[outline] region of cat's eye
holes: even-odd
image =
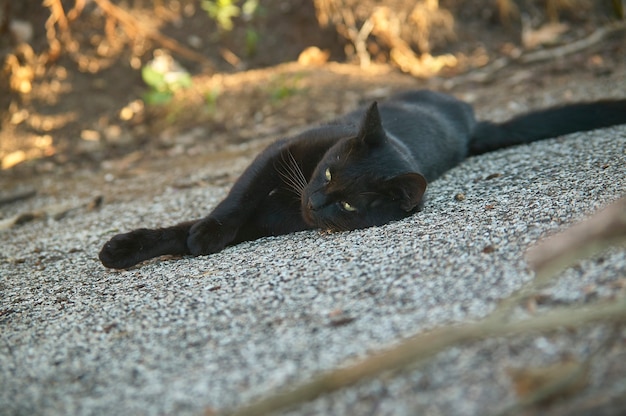
[[[349,202],[342,201],[340,203],[342,209],[349,212],[355,212],[357,209],[348,203]]]
[[[332,178],[332,176],[329,168],[328,167],[325,171],[325,178],[327,182],[330,182]]]

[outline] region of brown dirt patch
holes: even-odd
[[[140,100],[146,89],[134,59],[137,51],[124,50],[128,35],[121,32],[117,44],[113,40],[104,53],[83,57],[98,64],[88,71],[77,56],[62,55],[32,82],[32,91],[7,101],[8,93],[0,100],[3,106],[0,157],[21,151],[27,161],[2,172],[7,190],[19,182],[38,181],[41,175],[61,178],[86,169],[94,172],[157,165],[160,158],[193,170],[193,159],[258,139],[264,142],[293,132],[305,125],[322,121],[351,109],[364,101],[383,97],[394,91],[409,88],[432,88],[447,90],[473,102],[480,113],[495,114],[513,100],[542,104],[541,97],[547,87],[575,84],[576,80],[608,77],[623,66],[626,48],[622,33],[575,54],[559,59],[528,65],[512,62],[486,82],[462,81],[458,76],[419,80],[404,74],[390,64],[376,64],[364,69],[353,63],[330,62],[319,66],[304,66],[293,62],[304,48],[313,44],[330,51],[331,60],[346,61],[345,42],[330,30],[320,30],[311,1],[302,0],[292,2],[273,0],[265,3],[266,13],[251,26],[239,21],[232,32],[217,39],[223,50],[217,48],[212,33],[218,33],[215,25],[202,10],[176,19],[173,14],[135,5],[132,13],[183,44],[193,36],[202,40],[198,50],[213,62],[216,73],[209,75],[196,63],[180,60],[193,73],[194,88],[180,92],[166,107],[145,107]],[[471,7],[452,0],[440,4],[454,12],[458,41],[435,48],[434,52],[469,56],[482,50],[491,62],[508,54],[518,41],[519,27],[496,24],[493,10],[474,3]],[[31,21],[35,30],[32,46],[33,54],[41,53],[47,45],[43,26],[47,10],[40,5],[33,9],[28,1],[13,6],[12,17]],[[94,18],[76,22],[72,29],[85,55],[91,53],[99,31],[103,22]],[[571,28],[567,36],[576,38],[592,32],[606,19],[606,15],[587,16],[585,24],[574,26],[584,18],[570,13]],[[254,54],[245,54],[245,34],[251,27],[262,34]],[[241,57],[239,67],[234,67],[223,59],[224,48]],[[127,108],[135,108],[130,119],[120,116]],[[146,41],[141,46],[145,52],[158,45]],[[215,102],[207,103],[207,93],[215,93]],[[140,65],[152,56],[146,52],[139,60]],[[10,45],[0,44],[5,54]]]

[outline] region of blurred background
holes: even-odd
[[[400,87],[426,87],[449,90],[476,88],[522,71],[521,81],[540,89],[547,78],[526,68],[534,62],[551,61],[547,75],[583,71],[600,77],[612,71],[625,55],[622,0],[302,0],[0,0],[0,175],[27,175],[80,168],[99,169],[106,161],[123,159],[130,163],[139,158],[208,152],[226,143],[243,143],[262,136],[286,134],[303,124],[320,121],[352,108],[366,96],[384,95]],[[517,72],[502,73],[503,68],[514,68]]]

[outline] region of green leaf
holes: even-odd
[[[241,12],[241,8],[236,4],[238,0],[203,0],[201,7],[206,11],[210,18],[216,21],[218,25],[222,30],[229,31],[233,29],[233,25],[232,18],[239,16]]]
[[[257,10],[259,6],[259,4],[258,0],[246,0],[242,7],[243,14],[245,18],[250,19],[253,17]]]
[[[190,88],[193,84],[192,78],[190,74],[185,72],[178,72],[176,73],[170,73],[165,76],[164,79],[166,90],[173,92],[181,89]]]
[[[144,103],[145,101],[149,105],[161,105],[166,104],[170,102],[173,96],[172,92],[166,91],[150,90],[143,94]]]
[[[245,38],[246,42],[246,52],[248,56],[251,56],[257,53],[257,46],[260,39],[259,33],[253,29],[247,29]]]
[[[167,84],[165,81],[165,76],[161,73],[149,66],[143,66],[141,73],[143,81],[154,90],[163,91],[167,89]]]

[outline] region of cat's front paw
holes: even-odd
[[[193,255],[203,255],[215,253],[220,251],[235,238],[237,229],[227,225],[213,218],[206,218],[194,224],[190,230],[187,243],[188,248]]]
[[[145,233],[149,231],[140,229],[127,233],[116,235],[104,245],[99,253],[99,259],[105,267],[119,269],[126,269],[136,264],[145,259],[142,254],[146,241],[146,237]]]

